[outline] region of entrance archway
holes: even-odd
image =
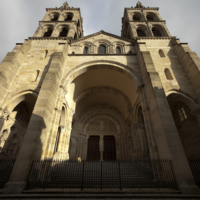
[[[93,159],[108,160],[128,160],[133,158],[132,141],[132,133],[129,132],[127,120],[130,121],[132,113],[130,111],[138,101],[139,95],[138,97],[137,89],[141,84],[140,74],[133,69],[124,65],[110,61],[98,61],[96,65],[92,63],[88,63],[88,66],[81,65],[69,71],[62,83],[66,93],[65,96],[69,106],[74,112],[73,120],[74,119],[73,127],[71,133],[69,155],[71,160],[81,158],[81,160]],[[95,131],[91,132],[93,123],[100,123]],[[113,130],[106,130],[106,127],[113,127]],[[92,156],[92,151],[93,151],[96,156]],[[104,128],[104,123],[107,124]]]
[[[193,102],[191,98],[187,98],[187,96],[184,96],[180,94],[172,93],[167,97],[170,107],[174,120],[176,126],[186,155],[189,158],[199,158],[200,154],[200,135],[199,131],[200,127],[200,123],[198,119],[197,113],[195,111],[197,108],[195,104],[195,102]]]

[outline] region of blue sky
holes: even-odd
[[[23,43],[26,38],[33,36],[33,35],[38,26],[38,22],[43,18],[46,12],[45,8],[49,8],[60,7],[66,1],[62,0],[8,0],[0,2],[0,22],[1,26],[0,33],[0,63],[7,53],[12,51],[16,43]],[[160,7],[159,11],[163,20],[166,20],[167,27],[173,36],[177,36],[183,42],[188,42],[191,49],[197,53],[200,57],[199,37],[200,35],[200,28],[199,24],[200,18],[200,0],[141,0],[144,6],[155,7]],[[83,27],[85,36],[102,30],[121,36],[121,19],[123,16],[125,6],[126,7],[136,6],[137,0],[68,0],[69,6],[72,7],[79,7],[81,10],[81,14],[83,18]]]

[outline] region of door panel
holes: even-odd
[[[104,136],[104,147],[103,160],[116,160],[116,148],[115,137],[113,136]]]
[[[87,160],[98,160],[99,162],[100,158],[99,145],[99,143],[100,137],[98,136],[90,136],[88,140],[88,149],[87,156]]]

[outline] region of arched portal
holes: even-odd
[[[19,151],[23,138],[33,111],[37,97],[35,93],[28,91],[30,92],[25,92],[17,95],[5,104],[5,109],[9,110],[9,114],[7,117],[4,122],[4,124],[1,130],[0,147],[0,151],[2,156],[6,155],[7,156],[15,158],[17,155]]]
[[[91,63],[83,64],[70,71],[62,82],[66,92],[65,97],[69,105],[74,112],[74,116],[73,117],[74,121],[71,133],[69,153],[70,159],[76,159],[80,158],[82,160],[92,159],[97,160],[127,160],[133,158],[132,146],[129,132],[126,121],[130,118],[130,110],[134,105],[139,97],[137,91],[137,89],[142,83],[139,73],[132,68],[121,64],[109,61],[97,61],[97,64]]]
[[[200,135],[199,131],[200,125],[199,116],[196,110],[198,110],[193,100],[185,95],[180,94],[176,93],[172,93],[167,97],[170,107],[174,120],[176,126],[186,155],[189,158],[199,158],[200,154]]]

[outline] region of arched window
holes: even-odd
[[[116,54],[121,54],[121,49],[118,45],[116,48]]]
[[[137,30],[137,34],[139,37],[143,37],[146,36],[145,31],[139,28]]]
[[[169,69],[167,68],[165,68],[164,73],[165,71],[166,78],[169,80],[173,80],[172,74],[171,73]]]
[[[47,32],[45,32],[43,37],[50,37],[52,35],[53,29],[50,27],[48,27],[46,31]]]
[[[148,14],[146,17],[148,21],[154,21],[154,16],[152,14]]]
[[[153,27],[152,30],[154,36],[159,36],[157,37],[161,36],[162,36],[162,35],[159,29],[155,27]]]
[[[133,21],[140,21],[140,17],[138,15],[134,15],[133,17]]]
[[[98,48],[98,54],[106,54],[106,46],[104,45],[100,45]]]
[[[68,33],[68,28],[64,27],[63,26],[61,33],[60,31],[59,37],[66,37]]]
[[[88,49],[88,47],[84,47],[84,51],[83,52],[84,54],[88,54],[89,47]]]
[[[53,21],[57,21],[59,17],[59,15],[53,15],[52,19],[50,20]]]
[[[163,50],[160,49],[159,52],[160,57],[165,57],[165,55],[163,51]]]
[[[71,21],[73,17],[73,15],[71,14],[67,14],[66,18],[65,16],[65,21]]]
[[[179,123],[184,121],[189,118],[190,114],[190,111],[187,105],[182,102],[177,102],[175,106],[176,117],[177,115],[178,117]]]

